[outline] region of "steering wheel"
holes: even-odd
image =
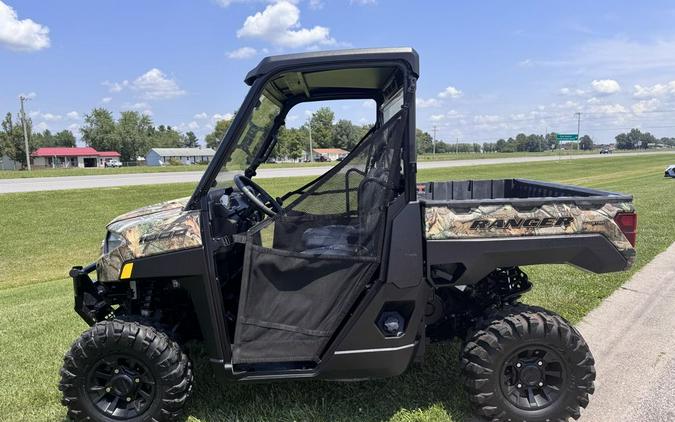
[[[234,182],[237,187],[255,207],[267,215],[273,217],[283,209],[280,203],[276,200],[267,192],[249,178],[242,174],[238,174],[234,176]]]

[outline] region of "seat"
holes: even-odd
[[[379,224],[382,206],[386,199],[388,189],[386,185],[387,169],[380,167],[372,167],[361,182],[358,188],[358,212],[359,224],[355,226],[349,225],[330,225],[306,229],[303,233],[302,240],[306,253],[345,255],[351,251],[351,255],[373,253],[376,247],[373,243],[373,238]]]

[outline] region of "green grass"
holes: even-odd
[[[72,310],[72,286],[64,277],[71,265],[89,263],[96,258],[106,223],[117,214],[144,205],[190,194],[193,186],[183,184],[0,195],[0,421],[54,421],[65,417],[56,386],[62,356],[71,343],[86,327]],[[289,382],[270,384],[218,386],[200,349],[193,345],[197,373],[196,392],[187,409],[192,421],[437,421],[459,421],[465,418],[468,408],[460,388],[456,363],[457,345],[429,346],[426,362],[397,378],[361,383]],[[663,170],[675,157],[668,155],[555,162],[425,170],[420,172],[419,180],[523,177],[574,184],[634,194],[639,216],[638,259],[633,270],[626,273],[594,275],[566,266],[534,266],[526,269],[534,284],[534,290],[526,295],[526,302],[547,307],[576,322],[622,284],[636,271],[675,240],[675,210],[672,206],[675,192],[675,180],[662,178]],[[305,178],[262,180],[274,195],[304,183]]]

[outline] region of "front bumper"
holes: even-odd
[[[101,283],[93,281],[89,276],[90,273],[96,270],[96,263],[92,263],[84,267],[76,266],[70,270],[69,275],[73,279],[74,297],[74,309],[88,325],[92,326],[98,321],[102,320],[113,312],[113,308],[104,300],[106,289]]]

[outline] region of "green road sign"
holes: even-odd
[[[578,141],[578,135],[576,134],[564,134],[556,133],[556,140],[559,142],[574,142]]]

